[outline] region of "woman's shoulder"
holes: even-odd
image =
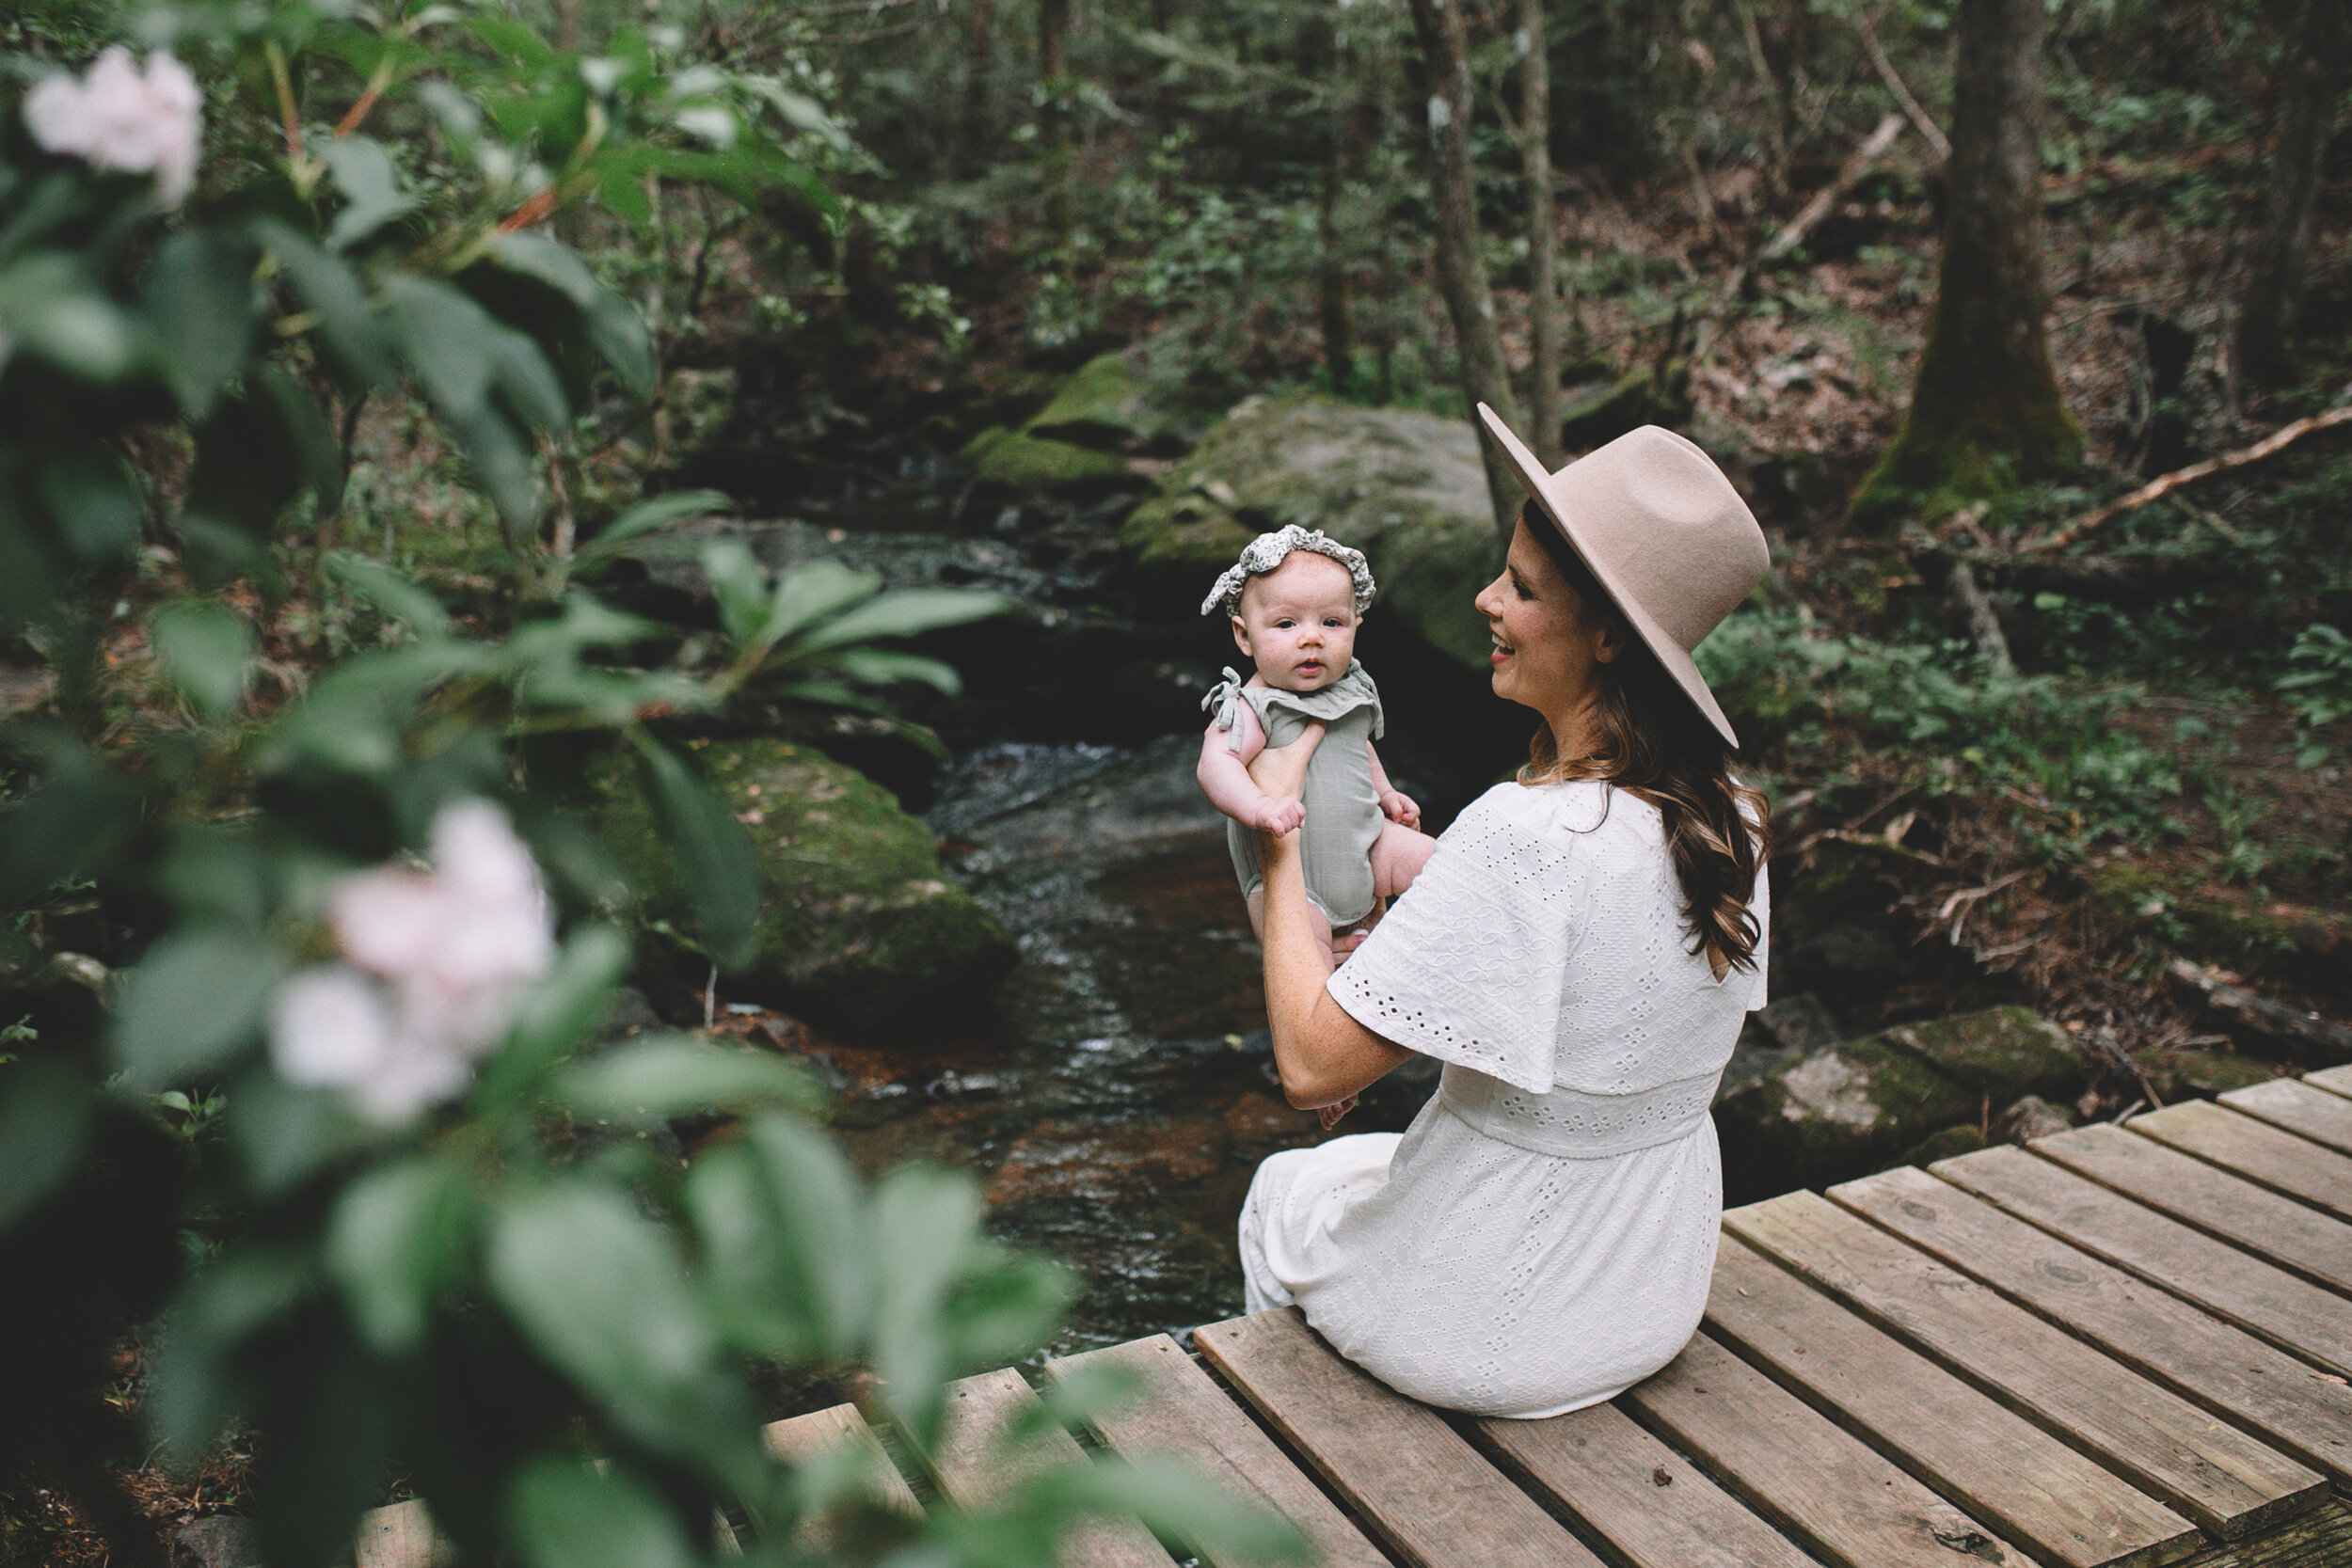
[[[1534,839],[1554,840],[1629,837],[1655,842],[1661,833],[1656,806],[1600,780],[1568,780],[1530,784],[1510,781],[1493,786],[1463,811],[1462,820],[1474,817],[1489,827],[1517,832]]]

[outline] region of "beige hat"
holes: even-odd
[[[1486,431],[1511,459],[1522,483],[1654,654],[1732,747],[1738,739],[1690,653],[1760,581],[1769,566],[1769,548],[1756,520],[1719,467],[1692,441],[1658,426],[1643,425],[1551,473],[1486,404],[1477,406]]]

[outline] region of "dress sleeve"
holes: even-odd
[[[1515,785],[1506,784],[1468,807],[1442,837],[1414,883],[1327,983],[1329,993],[1353,1019],[1396,1045],[1489,1075],[1531,1093],[1545,1093],[1555,1085],[1563,989],[1588,879],[1572,846],[1538,835]]]

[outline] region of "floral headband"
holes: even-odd
[[[1274,571],[1294,551],[1306,551],[1325,556],[1346,567],[1353,582],[1356,612],[1360,615],[1371,606],[1376,588],[1364,553],[1332,539],[1321,531],[1291,524],[1279,531],[1260,533],[1241,552],[1235,563],[1221,575],[1201,605],[1202,615],[1220,611],[1236,614],[1242,592],[1250,578]]]

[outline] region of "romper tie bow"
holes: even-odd
[[[1236,705],[1241,700],[1242,678],[1232,667],[1223,667],[1224,680],[1210,690],[1200,705],[1204,712],[1214,710],[1216,728],[1228,731],[1232,730],[1237,721]]]

